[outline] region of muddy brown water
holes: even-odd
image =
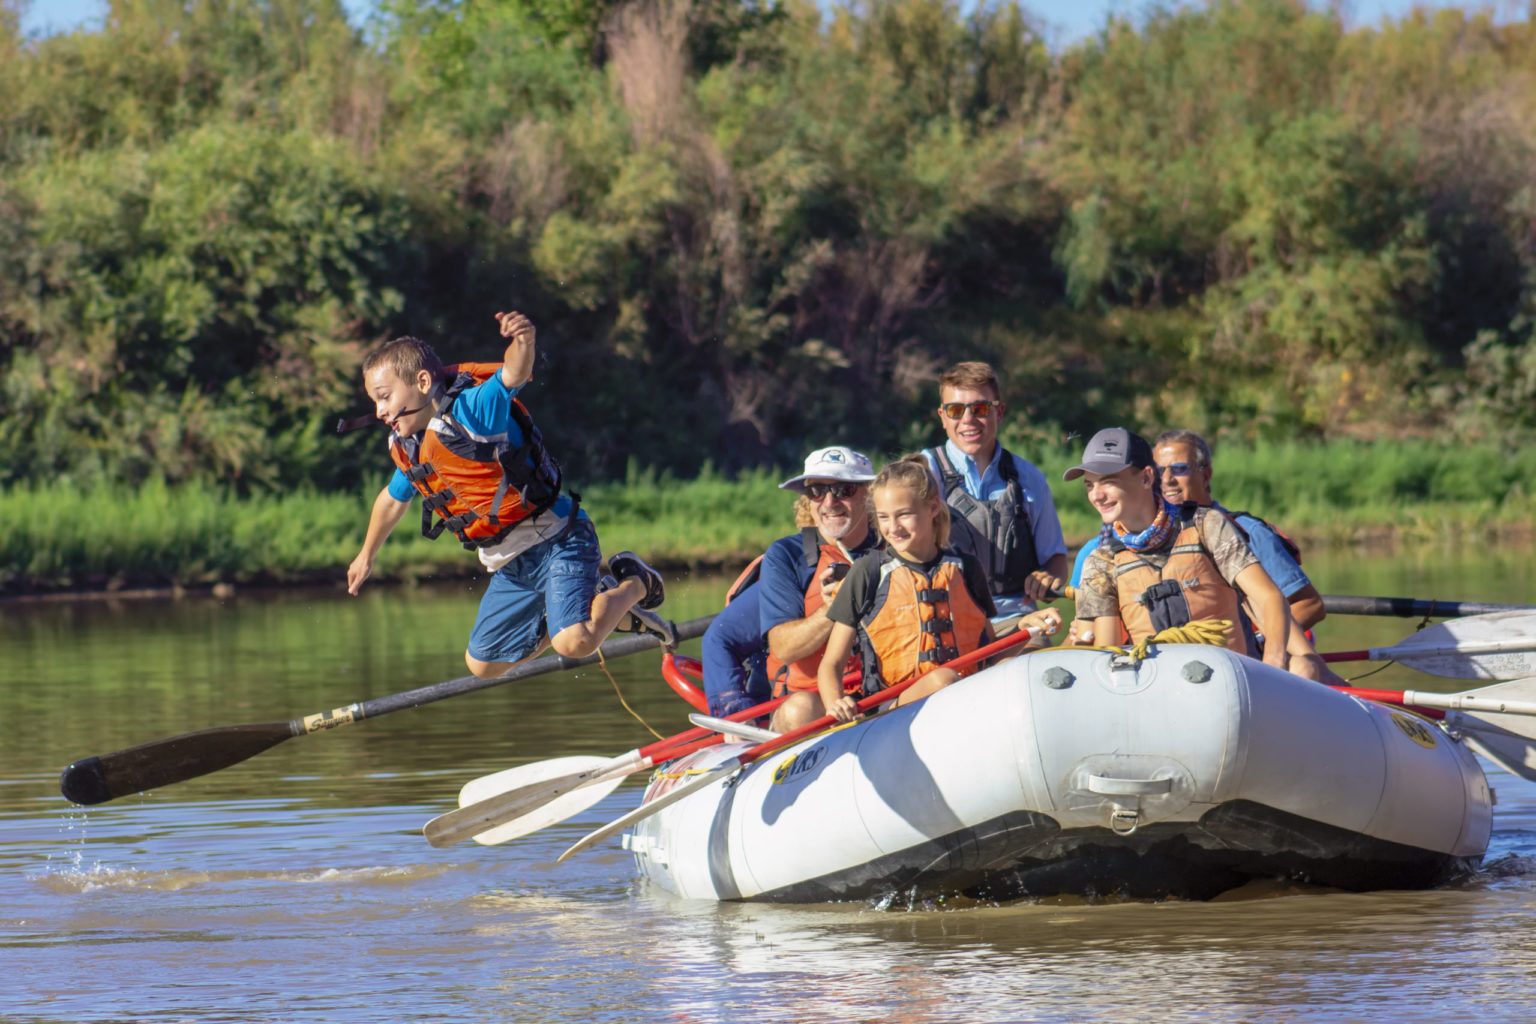
[[[58,771],[72,760],[193,729],[290,718],[463,675],[459,652],[478,596],[474,584],[374,589],[354,600],[334,591],[240,593],[227,597],[0,604],[0,1019],[8,1021],[1081,1021],[1138,1018],[1163,1021],[1530,1021],[1536,1004],[1536,786],[1485,764],[1499,799],[1486,867],[1471,880],[1428,892],[1347,893],[1257,885],[1209,903],[1060,902],[902,909],[855,905],[792,907],[684,902],[645,885],[615,843],[556,867],[554,857],[577,837],[635,806],[639,784],[624,786],[578,817],[507,846],[430,849],[418,832],[467,779],[516,763],[571,754],[617,754],[650,739],[613,692],[665,735],[687,728],[686,709],[660,682],[655,653],[612,662],[613,682],[593,669],[518,683],[288,742],[226,771],[89,809],[72,807],[57,794]],[[1306,565],[1325,592],[1535,603],[1528,550],[1516,557],[1435,550],[1384,557],[1314,554]],[[1409,634],[1412,621],[1334,617],[1318,629],[1324,650],[1387,645]],[[668,609],[679,620],[714,610],[726,579],[674,579]],[[1368,685],[1450,691],[1470,686],[1395,667],[1372,676]]]

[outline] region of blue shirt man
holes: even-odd
[[[940,379],[939,419],[948,437],[944,445],[924,452],[944,491],[958,529],[952,530],[951,545],[976,557],[988,574],[999,616],[1012,616],[1032,609],[1034,601],[1048,598],[1064,584],[1068,569],[1067,550],[1049,486],[1043,473],[1028,461],[1008,451],[997,441],[998,430],[1006,408],[994,370],[984,362],[961,362],[947,369]]]

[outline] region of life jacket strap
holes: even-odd
[[[922,632],[927,634],[940,635],[952,632],[954,627],[953,620],[948,618],[934,618],[922,622],[920,627]]]
[[[942,646],[933,649],[919,652],[916,658],[920,664],[932,662],[937,663],[943,663],[953,660],[958,657],[958,649],[952,646]]]

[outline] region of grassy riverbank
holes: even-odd
[[[0,592],[8,594],[149,587],[340,582],[360,543],[373,492],[352,495],[300,493],[235,501],[207,487],[149,485],[139,490],[14,489],[0,497]],[[1226,446],[1217,453],[1216,495],[1230,508],[1257,511],[1307,544],[1333,545],[1411,541],[1482,542],[1501,537],[1528,538],[1536,515],[1536,452],[1424,445],[1336,442],[1325,446],[1291,445]],[[789,473],[760,471],[729,480],[709,471],[689,482],[632,468],[626,481],[577,486],[609,552],[631,548],[664,565],[734,569],[791,527],[791,498],[775,485]],[[474,574],[478,563],[449,538],[432,544],[418,536],[416,509],[411,510],[381,554],[375,578],[402,579]],[[1060,483],[1061,473],[1081,451],[1076,446],[1030,453],[1051,479],[1068,543],[1075,547],[1098,529],[1079,485]]]

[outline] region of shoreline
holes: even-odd
[[[112,578],[97,586],[0,588],[0,605],[92,601],[208,598],[224,600],[240,596],[309,590],[345,592],[345,564],[335,569],[292,574],[254,573],[251,579],[188,583],[144,584],[116,583]],[[1378,557],[1400,552],[1449,547],[1485,547],[1492,543],[1520,550],[1536,545],[1536,524],[1516,523],[1499,528],[1488,526],[1438,539],[1422,535],[1418,530],[1405,530],[1385,525],[1354,530],[1349,538],[1328,538],[1303,531],[1294,534],[1305,555],[1308,550],[1351,551]],[[369,579],[369,587],[399,587],[481,580],[486,574],[471,556],[465,561],[456,550],[440,563],[416,560],[377,572]],[[734,575],[755,556],[718,555],[693,559],[648,558],[653,567],[665,573]],[[1074,555],[1085,541],[1069,545],[1069,555]],[[631,545],[613,546],[616,551]]]

